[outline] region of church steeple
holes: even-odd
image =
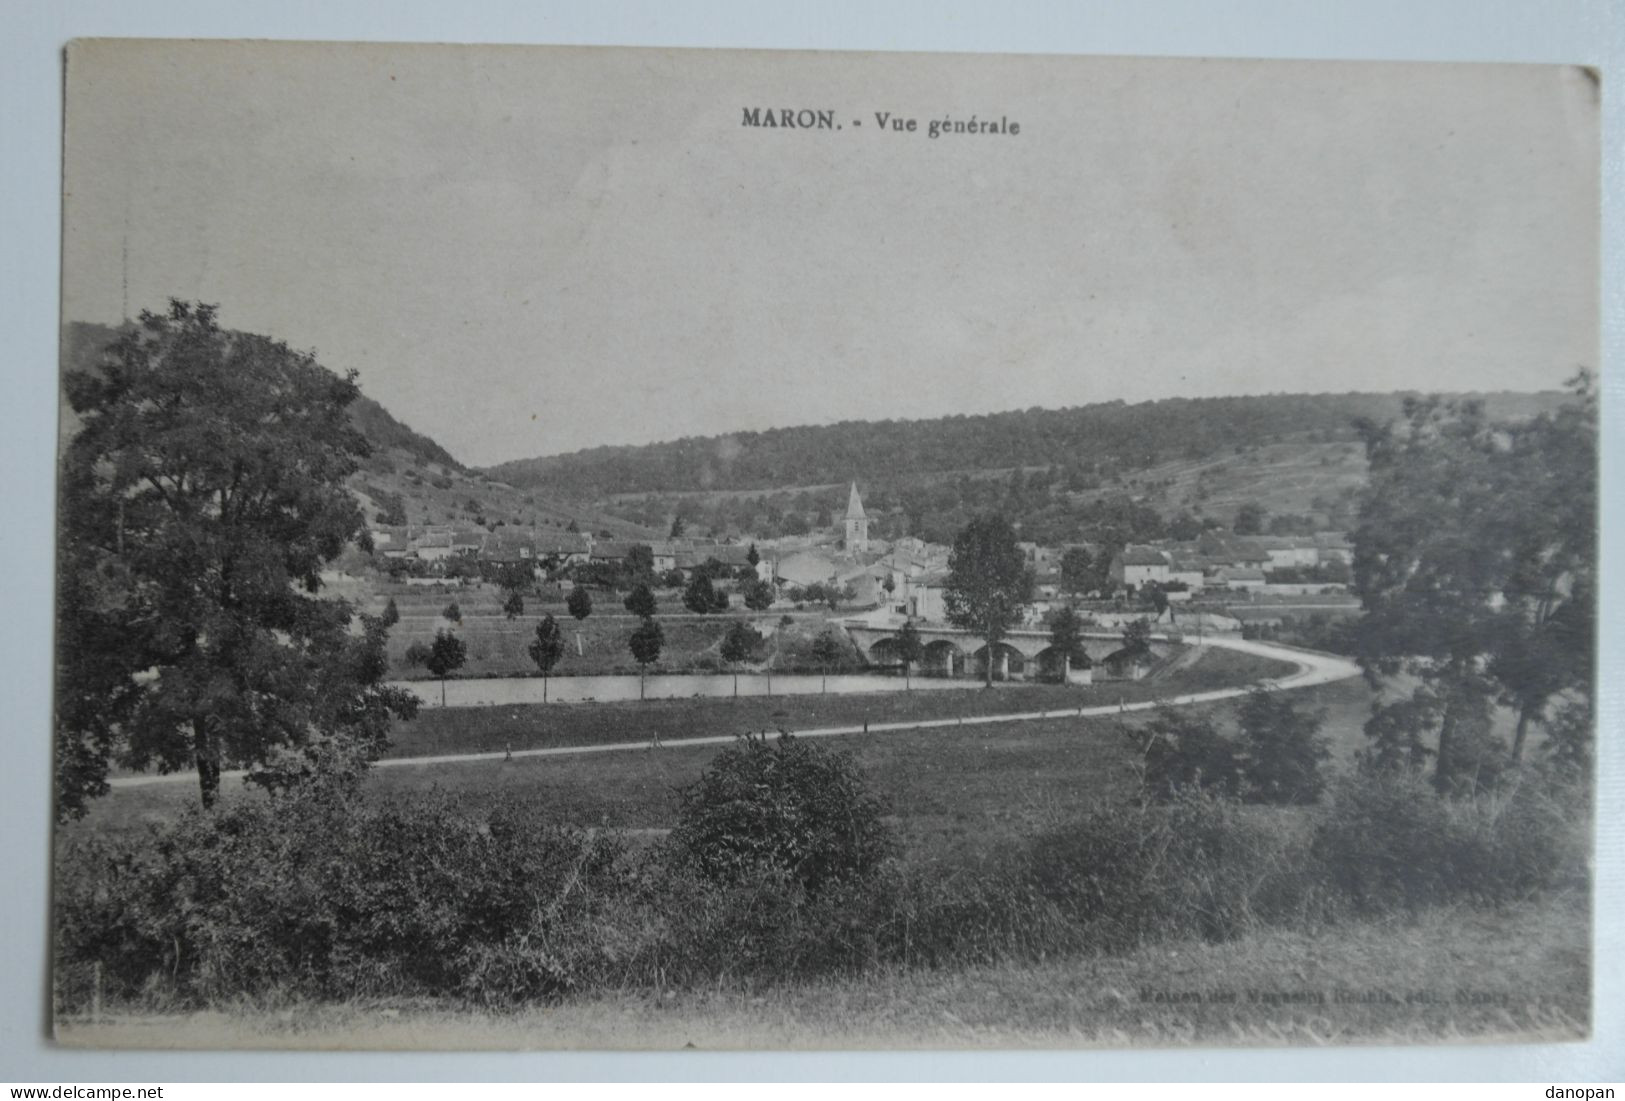
[[[849,552],[860,552],[868,550],[868,521],[855,481],[851,485],[845,521],[845,546]]]

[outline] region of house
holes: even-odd
[[[727,568],[728,572],[736,575],[742,568],[752,568],[749,559],[749,547],[735,544],[702,544],[676,549],[672,557],[673,567],[688,575],[697,567],[710,563],[716,563]],[[757,573],[761,575],[758,562]]]
[[[1263,568],[1268,572],[1279,569],[1290,569],[1304,567],[1313,567],[1319,564],[1318,548],[1313,539],[1287,536],[1267,536],[1254,538],[1252,542],[1269,557]]]
[[[943,623],[947,621],[945,590],[948,573],[942,568],[909,579],[908,593],[905,598],[905,614],[913,618],[928,622]]]
[[[451,545],[452,553],[459,556],[472,557],[480,555],[488,536],[483,532],[471,531],[457,532],[452,537]]]
[[[1336,561],[1345,564],[1353,564],[1354,548],[1344,532],[1319,532],[1313,537],[1318,551],[1319,559],[1322,563]]]
[[[650,544],[653,560],[653,568],[656,573],[666,573],[678,567],[679,546],[671,542],[658,542]]]
[[[491,535],[485,542],[480,555],[482,560],[504,564],[536,562],[537,556],[535,542],[529,535],[516,532],[500,531]]]
[[[1262,569],[1249,566],[1224,566],[1215,571],[1215,583],[1234,590],[1254,591],[1263,589],[1268,581]]]
[[[1117,587],[1139,587],[1148,582],[1164,583],[1168,581],[1171,565],[1166,555],[1151,547],[1130,545],[1113,558],[1110,568],[1111,579]]]
[[[562,532],[545,532],[539,531],[532,535],[533,547],[538,558],[544,561],[552,559],[561,566],[588,561],[590,544],[586,537],[578,533]]]
[[[897,582],[888,568],[877,563],[848,570],[837,575],[836,580],[837,585],[851,585],[854,594],[853,602],[861,606],[879,606],[889,604],[894,596]],[[893,578],[894,589],[892,594],[886,593],[885,581]]]
[[[453,554],[453,536],[448,533],[426,533],[415,540],[412,546],[412,553],[421,560],[442,560],[450,558]]]
[[[614,564],[619,564],[624,562],[628,556],[633,545],[631,542],[606,540],[593,542],[588,556],[590,561]]]
[[[1269,564],[1270,556],[1253,540],[1219,532],[1205,532],[1198,538],[1197,545],[1199,553],[1208,560],[1211,567],[1232,566],[1262,569]]]
[[[1169,553],[1170,565],[1168,577],[1169,583],[1184,584],[1190,593],[1201,593],[1206,583],[1205,563],[1200,556],[1189,553]]]

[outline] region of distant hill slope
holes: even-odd
[[[423,462],[435,463],[460,472],[466,468],[434,440],[413,430],[395,418],[379,403],[363,394],[351,407],[351,419],[374,446],[408,453]],[[106,348],[118,338],[120,331],[117,327],[85,322],[69,322],[64,326],[61,349],[61,370],[64,375],[71,370],[94,370]],[[71,425],[72,412],[62,402],[63,414]]]
[[[1055,410],[1037,409],[975,416],[842,423],[683,439],[637,447],[607,447],[505,463],[490,469],[492,476],[518,486],[541,487],[579,499],[601,499],[613,494],[763,489],[861,481],[886,481],[938,472],[1045,467],[1099,469],[1108,474],[1151,468],[1163,463],[1202,461],[1237,448],[1287,440],[1353,441],[1355,419],[1389,420],[1400,415],[1404,394],[1345,393],[1173,399],[1135,404],[1115,402]],[[1495,416],[1523,416],[1556,406],[1561,394],[1478,394]]]
[[[351,418],[375,449],[348,483],[372,521],[403,520],[414,524],[459,522],[516,525],[563,529],[573,522],[583,530],[608,531],[618,538],[647,538],[657,533],[629,519],[611,516],[545,490],[521,489],[467,469],[433,439],[411,429],[374,400],[364,395],[351,405]],[[95,370],[105,349],[119,337],[117,327],[71,321],[63,326],[60,371]],[[65,400],[61,402],[60,425],[64,441],[77,429],[77,420]]]

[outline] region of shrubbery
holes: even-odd
[[[1407,771],[1360,774],[1340,783],[1320,807],[1250,805],[1235,796],[1175,784],[1168,799],[1092,810],[974,866],[909,865],[895,859],[883,811],[849,756],[798,739],[743,740],[721,753],[683,796],[680,824],[666,841],[634,849],[614,837],[550,824],[535,807],[508,802],[476,815],[440,796],[365,798],[350,784],[318,780],[118,838],[65,844],[57,866],[58,994],[65,1011],[87,1004],[94,981],[108,1000],[185,1007],[249,999],[428,996],[502,1007],[591,989],[785,981],[885,967],[958,966],[1109,951],[1180,939],[1226,940],[1263,927],[1299,928],[1444,904],[1497,904],[1586,883],[1585,801],[1533,783],[1495,795],[1449,800]]]
[[[1492,794],[1452,800],[1438,797],[1418,772],[1394,771],[1351,777],[1337,792],[1315,835],[1313,855],[1336,894],[1358,913],[1378,913],[1452,902],[1503,903],[1549,889],[1585,883],[1587,838],[1583,817],[1552,792],[1530,783]]]
[[[1027,876],[1041,896],[1053,901],[1093,947],[1112,950],[1184,936],[1223,941],[1257,926],[1282,924],[1320,912],[1322,901],[1309,865],[1307,837],[1302,829],[1283,828],[1281,812],[1246,807],[1233,800],[1187,788],[1166,805],[1148,804],[1097,812],[1036,838],[1028,854]]]
[[[890,847],[879,800],[868,792],[863,778],[850,756],[784,735],[774,741],[748,736],[718,755],[696,783],[683,792],[679,823],[671,838],[709,879],[729,884],[755,880],[764,868],[779,872],[810,895],[835,882],[872,876]]]
[[[612,895],[619,846],[612,841],[544,823],[525,806],[500,805],[483,821],[467,817],[440,795],[380,803],[351,799],[335,787],[309,786],[275,799],[247,801],[215,814],[193,810],[140,836],[72,845],[62,855],[57,889],[58,947],[65,997],[83,996],[88,965],[99,961],[107,993],[130,998],[154,991],[189,1006],[245,995],[291,994],[335,998],[374,994],[447,995],[501,1003],[571,990],[582,978],[594,908]]]
[[[1319,769],[1329,755],[1318,733],[1324,714],[1302,711],[1291,698],[1256,688],[1237,706],[1238,733],[1225,735],[1210,718],[1164,707],[1143,728],[1124,731],[1142,761],[1142,786],[1147,794],[1166,800],[1190,790],[1264,804],[1307,805],[1317,801],[1325,785]]]

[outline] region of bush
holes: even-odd
[[[1303,712],[1290,696],[1256,687],[1240,705],[1237,714],[1245,756],[1245,788],[1247,801],[1286,805],[1305,805],[1317,802],[1326,784],[1320,773],[1320,766],[1330,755],[1318,735],[1325,716],[1323,712]]]
[[[784,735],[772,741],[747,736],[717,755],[699,779],[682,792],[679,822],[671,837],[673,844],[686,851],[706,878],[724,884],[750,882],[766,868],[783,874],[811,896],[831,883],[873,875],[891,847],[880,801],[870,793],[851,756]]]
[[[1314,853],[1330,884],[1357,912],[1381,913],[1460,901],[1495,904],[1530,896],[1542,890],[1585,883],[1588,830],[1583,820],[1558,798],[1529,783],[1504,792],[1451,800],[1442,797],[1416,772],[1394,771],[1353,776],[1339,787],[1314,836]]]
[[[1243,807],[1238,801],[1185,789],[1167,806],[1150,804],[1093,813],[1037,838],[1027,854],[1027,874],[1039,894],[1055,903],[1066,918],[1080,927],[1091,946],[1115,951],[1159,940],[1196,936],[1211,940],[1227,939],[1254,928],[1307,920],[1318,912],[1320,900],[1309,865],[1307,839],[1284,812]]]
[[[1238,745],[1220,732],[1209,718],[1166,707],[1159,707],[1155,717],[1142,728],[1125,728],[1124,733],[1143,762],[1142,787],[1151,796],[1165,800],[1174,798],[1188,789],[1229,796],[1238,796],[1244,788],[1244,759]]]
[[[58,863],[57,915],[60,992],[68,1006],[84,996],[86,971],[100,963],[106,992],[115,999],[161,998],[190,1006],[240,997],[291,994],[329,998],[386,995],[449,995],[496,1005],[561,994],[593,974],[606,901],[616,893],[620,847],[612,840],[546,824],[520,805],[499,804],[484,821],[465,815],[439,796],[376,804],[347,797],[340,787],[315,784],[277,798],[245,801],[215,814],[193,811],[141,835],[69,845]]]

